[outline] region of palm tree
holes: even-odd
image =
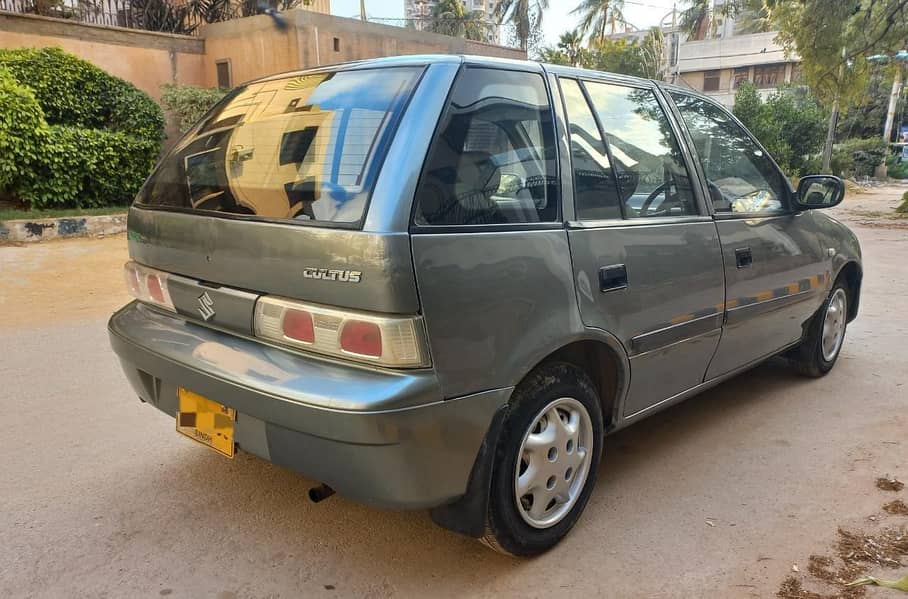
[[[712,25],[712,0],[686,0],[691,5],[680,13],[680,28],[687,34],[690,39],[695,40],[705,39]]]
[[[766,0],[763,0],[742,8],[738,14],[735,25],[735,33],[759,33],[773,30],[773,13],[772,8]]]
[[[543,11],[548,8],[549,0],[500,0],[494,14],[499,25],[507,23],[513,26],[522,51],[527,51],[532,29],[538,29],[541,25]]]
[[[580,56],[582,52],[582,41],[583,37],[576,29],[561,34],[557,45],[560,50],[564,52],[568,59],[571,66],[577,66],[580,60]]]
[[[472,40],[486,40],[484,24],[481,12],[475,11],[466,12],[461,0],[441,0],[433,7],[429,30],[441,34],[458,37],[465,37]]]
[[[590,45],[601,45],[606,37],[606,30],[610,29],[611,33],[615,33],[617,24],[624,23],[624,17],[622,12],[624,0],[583,0],[570,14],[579,14],[581,18],[579,30],[582,35],[589,35]]]

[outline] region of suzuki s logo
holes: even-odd
[[[309,279],[323,280],[356,283],[360,283],[362,276],[362,272],[354,270],[343,270],[329,269],[310,267],[306,267],[303,271],[303,277]]]
[[[206,290],[203,294],[198,297],[199,306],[198,311],[205,321],[209,321],[215,315],[214,302],[207,292]]]

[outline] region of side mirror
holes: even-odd
[[[798,184],[796,203],[798,209],[802,210],[822,208],[827,208],[837,205],[844,199],[845,191],[844,183],[840,178],[829,175],[810,175],[801,178]]]

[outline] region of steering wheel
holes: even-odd
[[[666,191],[669,186],[669,182],[664,182],[652,191],[646,198],[641,206],[640,212],[640,216],[644,216],[648,214],[650,206],[657,197],[665,191]]]

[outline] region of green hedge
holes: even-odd
[[[50,127],[47,144],[40,162],[22,182],[18,191],[20,199],[33,208],[68,207],[96,207],[129,203],[133,198],[154,165],[158,152],[158,144],[152,141],[132,137],[119,132],[94,129],[86,129],[59,125]],[[67,198],[65,204],[60,198]]]
[[[226,90],[218,88],[203,88],[185,85],[164,84],[160,87],[162,91],[161,100],[164,108],[176,118],[178,127],[181,133],[185,133],[190,129],[219,101],[226,95]]]
[[[48,129],[42,110],[31,90],[19,84],[7,69],[0,67],[0,190],[12,187],[39,159]]]
[[[31,88],[43,110],[48,123],[96,129],[107,129],[123,131],[136,136],[162,139],[165,124],[163,112],[153,99],[127,82],[111,75],[88,62],[57,48],[0,49],[0,66],[5,66],[20,83]]]
[[[57,48],[0,50],[0,199],[10,199],[31,208],[78,208],[125,204],[132,199],[149,173],[158,155],[163,137],[164,118],[161,108],[146,94],[125,81],[109,75],[88,63]]]

